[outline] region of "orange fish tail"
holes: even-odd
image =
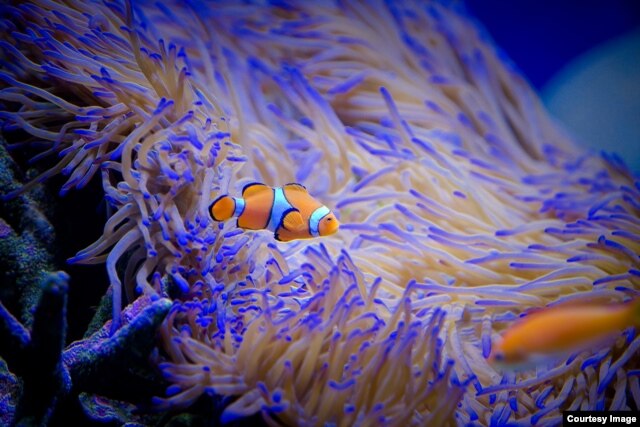
[[[208,209],[213,220],[218,221],[224,221],[232,217],[234,213],[235,209],[235,202],[233,198],[227,195],[223,195],[214,200]]]

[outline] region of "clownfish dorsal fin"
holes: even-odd
[[[270,187],[264,184],[256,182],[252,182],[244,186],[242,192],[242,197],[246,199],[247,198],[265,191],[271,191]]]
[[[284,215],[282,221],[282,225],[286,230],[295,231],[302,229],[306,225],[298,209],[289,209]]]
[[[296,191],[300,191],[306,193],[308,193],[307,189],[302,184],[296,183],[288,183],[283,186],[284,189],[292,190]]]

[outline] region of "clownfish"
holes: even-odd
[[[584,350],[589,346],[620,333],[625,329],[632,326],[640,327],[640,297],[629,302],[610,305],[581,305],[561,306],[540,310],[526,316],[509,328],[492,350],[489,361],[501,364],[516,366],[520,365],[527,366],[527,362],[570,351]]]
[[[287,184],[281,187],[272,187],[259,183],[250,183],[243,188],[241,197],[232,197],[228,195],[223,195],[214,200],[209,207],[210,215],[214,221],[225,221],[233,217],[237,218],[237,226],[242,229],[255,230],[267,229],[273,232],[276,240],[286,242],[297,239],[305,239],[333,234],[339,229],[339,222],[331,210],[314,199],[301,184],[293,183]]]

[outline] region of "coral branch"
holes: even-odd
[[[38,425],[45,424],[56,404],[56,400],[63,398],[70,389],[70,380],[68,372],[61,362],[61,357],[65,342],[66,324],[66,306],[68,286],[68,277],[65,272],[50,273],[42,283],[42,294],[34,314],[33,327],[29,344],[25,349],[16,372],[21,374],[24,382],[22,395],[16,410],[16,425]]]
[[[72,344],[63,352],[63,360],[73,380],[73,387],[77,389],[131,401],[139,401],[142,396],[149,395],[150,391],[159,386],[154,384],[153,371],[148,370],[149,356],[156,344],[156,331],[171,307],[171,302],[165,298],[152,302],[139,300],[124,313],[132,319],[114,335],[109,337],[107,326],[87,338]],[[104,375],[108,371],[112,375]]]
[[[31,340],[29,332],[4,306],[0,301],[0,341],[4,343],[0,352],[0,357],[10,365],[14,369],[22,364],[21,359],[24,355],[27,347]]]
[[[53,228],[40,211],[39,208],[29,195],[21,195],[20,197],[8,200],[0,204],[0,273],[4,286],[0,286],[0,300],[9,306],[21,307],[20,318],[27,328],[31,327],[33,320],[32,308],[37,304],[41,291],[40,282],[51,269],[52,258],[46,249],[53,243]],[[14,175],[15,165],[11,159],[2,140],[0,144],[0,186],[3,192],[21,187]]]

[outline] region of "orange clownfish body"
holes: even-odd
[[[237,226],[244,229],[253,230],[267,229],[274,232],[274,236],[277,240],[286,242],[297,239],[304,239],[334,234],[339,229],[339,223],[334,214],[326,207],[310,196],[305,187],[299,184],[293,183],[278,187],[272,187],[259,183],[250,183],[243,188],[242,197],[238,198],[227,195],[220,196],[211,204],[209,209],[212,218],[216,221],[225,221],[233,217],[237,218]]]
[[[605,306],[599,305],[560,306],[541,310],[526,316],[508,329],[494,348],[488,360],[495,362],[516,365],[527,361],[529,357],[544,356],[570,351],[583,350],[589,345],[618,334],[625,329],[632,326],[640,326],[640,297],[630,302]]]

